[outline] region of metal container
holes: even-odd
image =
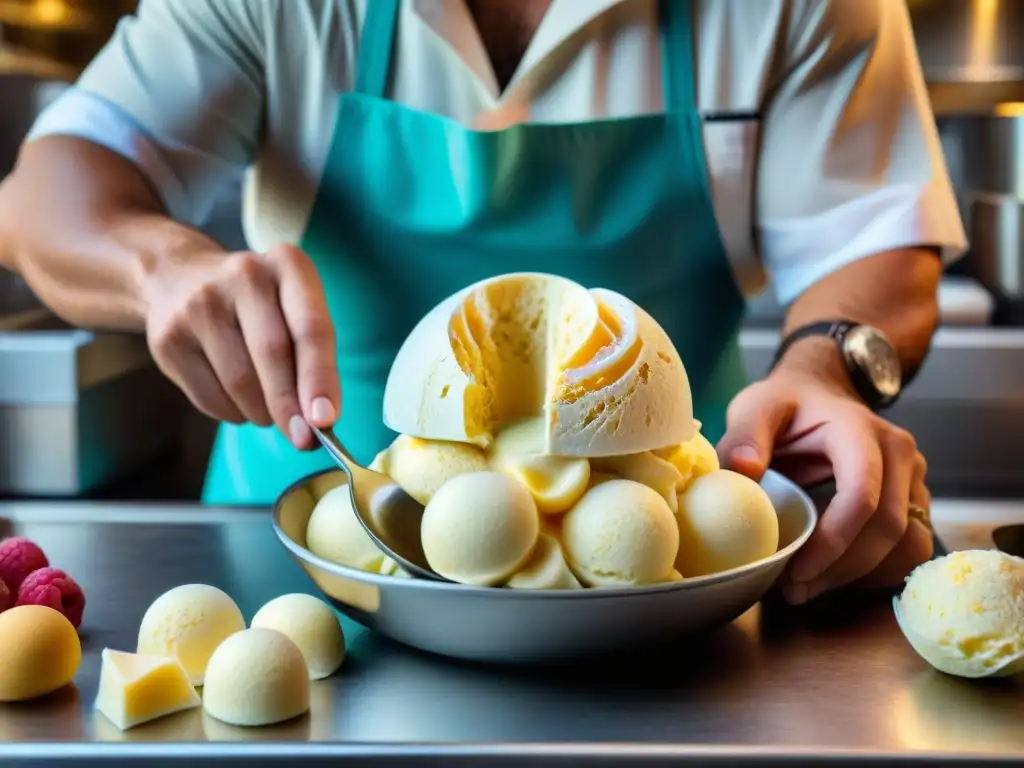
[[[998,114],[945,117],[937,121],[945,157],[951,180],[958,194],[962,214],[969,216],[974,193],[981,192],[1009,195],[1024,200],[1024,115],[1010,114],[1017,107],[1004,106]]]
[[[789,560],[813,532],[817,517],[815,505],[805,492],[779,474],[769,471],[761,483],[776,508],[780,529],[779,550],[775,555],[747,566],[704,577],[644,587],[535,591],[475,587],[369,573],[322,560],[305,549],[305,530],[317,500],[310,489],[312,479],[334,473],[339,485],[345,480],[341,472],[330,470],[303,479],[284,492],[274,507],[274,528],[279,540],[338,610],[360,623],[406,645],[454,658],[492,662],[555,662],[655,643],[731,621],[757,603],[775,582]]]
[[[1024,0],[907,0],[920,59],[933,106],[937,114],[990,113],[997,104],[1024,100],[1024,50],[1018,42],[1024,38]]]
[[[1024,198],[1006,194],[980,192],[972,194],[970,221],[971,244],[970,265],[972,274],[987,288],[1002,299],[1024,300]]]
[[[1005,104],[993,114],[941,118],[938,122],[947,164],[971,247],[964,259],[954,267],[956,272],[974,279],[995,297],[996,305],[993,321],[1000,325],[1024,325],[1024,283],[1022,279],[1020,207],[1024,199],[1024,114],[1017,114],[1022,108]]]
[[[44,310],[30,311],[5,318],[0,325],[0,495],[73,496],[98,488],[130,472],[172,446],[177,438],[182,418],[189,407],[187,401],[153,364],[143,338],[117,334],[100,334],[68,327]]]

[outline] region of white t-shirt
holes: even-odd
[[[940,245],[946,261],[961,254],[967,245],[925,91],[905,3],[898,0],[696,0],[696,78],[716,215],[740,287],[747,296],[760,291],[769,275],[779,300],[789,302],[822,277],[860,257],[911,245]],[[200,223],[225,186],[247,167],[243,216],[249,246],[261,251],[278,242],[298,242],[305,228],[331,140],[338,96],[352,88],[366,0],[142,0],[137,16],[123,20],[113,38],[76,84],[40,117],[29,138],[61,133],[90,139],[134,161],[159,192],[171,215],[186,222]],[[490,62],[464,0],[403,0],[396,36],[389,99],[476,127],[498,127],[521,121],[572,122],[659,112],[663,109],[657,0],[554,0],[506,91],[500,93]]]

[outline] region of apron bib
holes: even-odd
[[[336,330],[343,403],[337,434],[357,459],[367,463],[396,436],[382,424],[383,389],[395,353],[419,319],[444,298],[476,281],[508,272],[550,272],[588,286],[610,288],[630,298],[651,314],[672,338],[685,364],[693,392],[695,414],[713,442],[723,433],[726,406],[747,380],[737,340],[744,305],[719,235],[706,172],[701,120],[695,104],[691,1],[660,0],[660,17],[665,113],[571,124],[523,124],[497,131],[471,130],[448,118],[404,107],[385,98],[400,0],[375,0],[369,3],[358,55],[355,91],[340,96],[331,148],[301,247],[316,262]],[[219,504],[267,504],[300,476],[332,466],[325,452],[300,453],[275,428],[224,424],[219,429],[203,494],[204,502]]]

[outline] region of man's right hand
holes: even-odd
[[[281,244],[264,255],[252,252],[196,254],[164,260],[147,279],[147,339],[160,369],[184,391],[197,408],[216,419],[236,423],[249,421],[262,426],[276,425],[298,449],[312,449],[316,444],[306,422],[330,427],[340,412],[340,386],[336,364],[335,335],[321,282],[313,263],[297,248]]]

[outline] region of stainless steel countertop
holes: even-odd
[[[344,621],[350,654],[338,676],[314,684],[311,714],[282,726],[259,730],[231,728],[191,711],[122,733],[92,711],[102,647],[133,650],[139,620],[151,600],[170,587],[191,581],[215,584],[235,597],[248,618],[266,600],[289,591],[312,591],[312,585],[273,538],[267,512],[171,506],[0,502],[0,535],[24,534],[41,543],[54,563],[78,579],[89,597],[82,631],[84,658],[74,686],[38,702],[0,707],[0,762],[54,764],[63,760],[106,765],[117,759],[157,766],[200,757],[230,763],[277,762],[290,756],[317,764],[347,758],[348,765],[515,765],[526,764],[668,765],[686,762],[796,766],[818,764],[825,758],[844,763],[874,762],[883,758],[912,763],[978,765],[1024,761],[1024,682],[969,683],[940,676],[919,660],[898,632],[887,596],[858,597],[846,594],[799,611],[768,601],[712,635],[665,650],[559,671],[486,667],[452,662],[405,649]],[[988,529],[1001,522],[1024,522],[1024,503],[937,502],[933,513],[942,536],[952,547],[991,546]]]

